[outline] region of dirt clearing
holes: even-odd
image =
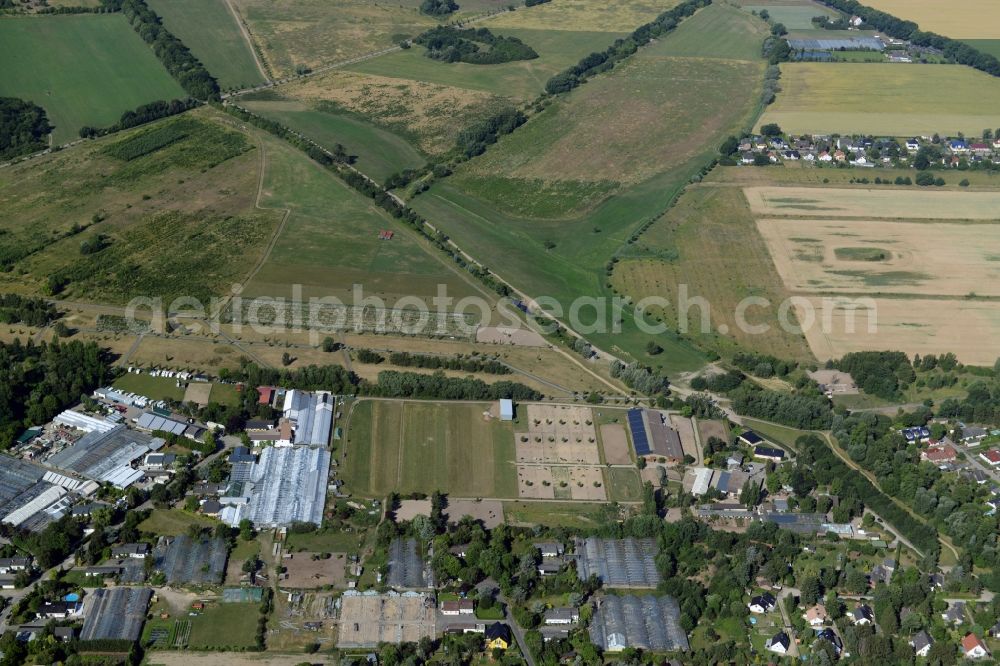
[[[631,458],[630,450],[624,426],[620,424],[605,424],[600,427],[601,438],[603,445],[605,460],[607,464],[630,464],[633,462]]]

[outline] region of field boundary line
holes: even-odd
[[[238,26],[242,35],[245,40],[258,69],[263,77],[265,82],[269,82],[273,79],[269,74],[270,66],[265,67],[263,60],[263,49],[259,49],[260,53],[258,56],[258,50],[248,26],[233,4],[232,0],[222,0],[225,4],[232,15]]]

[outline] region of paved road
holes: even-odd
[[[529,666],[535,666],[535,662],[533,656],[527,646],[523,630],[516,621],[512,615],[510,609],[510,604],[500,595],[500,601],[504,604],[506,621],[511,630],[514,637],[519,646],[521,652]]]

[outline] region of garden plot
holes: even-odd
[[[592,413],[589,408],[540,405],[527,405],[527,432],[517,435],[516,449],[517,463],[563,463],[600,464],[600,456]]]

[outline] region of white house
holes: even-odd
[[[783,655],[787,653],[790,647],[790,640],[787,634],[783,630],[773,637],[769,638],[765,644],[766,649],[772,652]]]
[[[776,599],[770,593],[765,593],[751,599],[748,605],[749,610],[753,613],[758,614],[768,613],[776,607]]]

